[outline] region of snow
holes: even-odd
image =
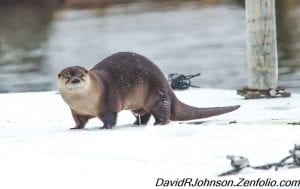
[[[241,104],[241,108],[234,112],[206,119],[203,124],[196,125],[179,122],[172,122],[165,126],[153,126],[153,118],[147,126],[133,126],[134,116],[129,111],[124,111],[119,114],[117,126],[111,130],[102,130],[96,129],[103,124],[97,119],[90,120],[85,130],[69,130],[74,124],[70,111],[57,92],[22,93],[0,94],[0,101],[1,107],[0,114],[0,187],[5,189],[18,188],[42,189],[65,188],[87,188],[92,189],[107,188],[155,188],[157,178],[170,179],[174,180],[188,177],[203,179],[232,179],[236,181],[241,177],[248,179],[269,178],[278,180],[287,179],[299,179],[300,169],[296,168],[292,169],[282,168],[277,171],[273,169],[265,171],[254,170],[249,168],[242,171],[237,175],[219,178],[217,175],[231,169],[229,160],[225,159],[226,155],[240,155],[249,158],[251,165],[258,165],[276,162],[289,155],[288,150],[292,149],[295,143],[300,143],[300,126],[287,124],[293,122],[299,122],[300,102],[300,94],[294,94],[289,98],[245,100],[234,91],[230,90],[206,89],[191,89],[191,90],[175,92],[179,99],[188,104],[200,107],[223,106]],[[233,124],[228,123],[232,121],[237,121]]]

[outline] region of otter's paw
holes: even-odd
[[[103,125],[105,126],[98,128],[101,129],[111,129],[115,126],[111,125]]]
[[[157,121],[153,124],[155,125],[166,125],[171,121],[167,120],[164,120],[166,121],[161,121],[157,122]]]
[[[72,127],[74,128],[70,128],[69,130],[79,130],[84,128]]]

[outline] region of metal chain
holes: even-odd
[[[249,162],[248,158],[241,156],[237,156],[229,155],[225,157],[230,160],[231,166],[234,168],[217,176],[225,176],[230,175],[237,174],[242,170],[245,168],[249,168],[263,170],[268,170],[274,167],[276,171],[281,167],[289,166],[289,168],[294,167],[300,167],[300,145],[295,145],[293,149],[289,151],[290,155],[284,158],[280,161],[275,163],[271,163],[259,166],[251,166],[249,163]],[[288,162],[286,161],[290,159],[294,160],[292,162]]]
[[[172,73],[168,75],[168,80],[170,83],[173,90],[184,90],[190,88],[188,87],[192,87],[199,88],[199,86],[192,85],[191,83],[191,79],[193,78],[201,75],[200,73],[192,75],[185,75],[176,73]]]

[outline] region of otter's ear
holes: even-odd
[[[83,71],[87,74],[88,72],[88,70]]]
[[[60,73],[57,75],[59,79],[61,77],[61,73]]]

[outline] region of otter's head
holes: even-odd
[[[74,93],[79,92],[87,88],[89,84],[89,79],[88,70],[85,69],[85,68],[78,66],[72,66],[74,67],[69,67],[62,70],[58,75],[58,88],[61,92],[62,91],[69,93]]]

